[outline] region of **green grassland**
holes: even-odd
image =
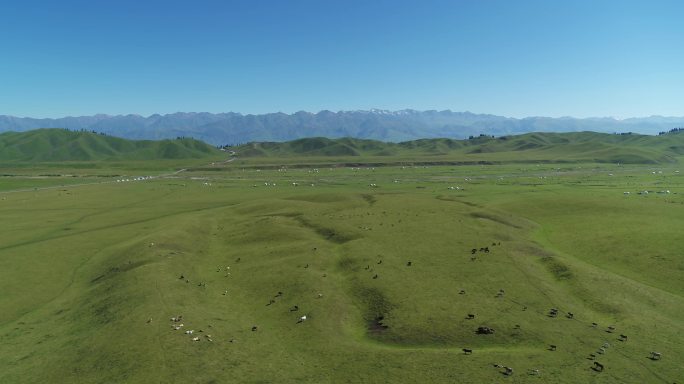
[[[118,167],[72,168],[62,162],[67,177],[53,176],[44,184],[32,184],[28,176],[47,172],[45,163],[23,169],[14,165],[0,184],[0,321],[0,383],[226,383],[452,382],[463,383],[679,383],[684,376],[684,264],[681,229],[684,222],[684,182],[676,155],[663,148],[644,147],[654,164],[572,161],[553,163],[564,156],[560,145],[543,158],[508,161],[494,154],[484,165],[464,154],[439,155],[454,164],[417,165],[404,153],[377,167],[374,155],[343,156],[336,167],[337,156],[322,157],[296,153],[252,157],[240,155],[228,164],[195,159],[176,174],[171,163],[122,162]],[[123,175],[135,175],[143,168],[157,177],[139,181],[115,182]],[[605,367],[603,372],[592,371],[592,352]],[[182,315],[183,328],[175,331],[169,318]],[[495,334],[475,334],[480,325],[494,328]],[[651,350],[661,352],[662,360],[649,360]],[[514,368],[509,377],[496,364]],[[68,180],[82,178],[87,182],[69,186]],[[548,316],[550,308],[559,308],[558,317]],[[609,154],[633,152],[620,147]],[[596,352],[606,342],[605,354]]]
[[[153,141],[147,140],[135,141],[83,131],[71,131],[63,129],[38,129],[25,132],[7,132],[0,134],[0,161],[16,163],[27,162],[32,163],[47,162],[51,163],[67,161],[72,162],[113,161],[124,159],[128,161],[138,161],[168,159],[182,159],[205,158],[219,155],[221,151],[203,142],[187,138],[180,138],[176,140],[169,140]]]

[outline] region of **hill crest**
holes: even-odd
[[[0,160],[11,161],[45,162],[66,161],[137,160],[180,159],[200,158],[219,155],[219,150],[203,142],[188,138],[179,138],[171,140],[152,141],[148,140],[136,141],[85,131],[71,131],[64,129],[51,129],[47,128],[23,132],[7,132],[0,134]]]

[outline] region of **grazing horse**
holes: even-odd
[[[596,371],[601,372],[604,370],[604,365],[600,363],[595,361],[592,369]]]
[[[465,318],[470,319],[474,319],[475,317],[475,315],[473,314],[467,314],[467,317]]]
[[[464,348],[462,349],[464,353],[465,354],[472,354],[473,350],[471,349]]]
[[[661,358],[661,353],[657,352],[651,352],[651,356],[650,359],[653,360],[660,360]]]

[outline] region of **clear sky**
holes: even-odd
[[[0,114],[40,117],[96,114],[143,114],[199,111],[252,113],[368,109],[446,109],[513,116],[606,116],[629,117],[653,115],[684,115],[684,1],[631,0],[471,0],[431,1],[371,0],[177,1],[173,0],[59,1],[5,0],[0,8]]]

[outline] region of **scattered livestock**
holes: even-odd
[[[593,353],[588,356],[594,363],[593,369],[599,372],[604,370],[603,364],[596,362],[596,354]],[[479,326],[476,332],[478,334],[494,334],[494,329],[486,326]],[[504,369],[503,374],[509,376],[513,374],[513,367],[497,366]],[[657,360],[661,360],[661,354],[657,352],[651,352],[650,359]],[[559,310],[555,308],[551,308],[548,315],[552,317],[557,317]],[[604,354],[609,346],[606,342],[597,353]],[[473,353],[473,349],[469,348],[462,348],[464,355],[468,355]],[[539,369],[528,369],[529,375],[539,375]],[[297,323],[301,323],[308,320],[308,315],[298,317]],[[549,343],[548,351],[557,351],[557,346]],[[574,313],[570,312],[565,312],[567,319],[574,319]],[[181,321],[182,316],[172,317],[170,321],[177,322]],[[611,333],[616,330],[614,326],[608,326],[606,332]],[[621,333],[618,340],[623,341],[627,341],[627,336]],[[502,297],[505,293],[504,289],[500,289],[497,294],[497,297]],[[479,252],[489,253],[489,247],[482,247]],[[474,319],[476,314],[467,314],[466,319]],[[184,334],[193,335],[194,330],[187,330]],[[300,308],[296,305],[289,311],[296,311]],[[204,336],[208,341],[212,341],[210,334]],[[255,324],[251,329],[255,333],[258,329]],[[471,254],[475,254],[479,251],[473,247]],[[177,330],[184,326],[181,324],[173,327]],[[267,305],[277,303],[272,298]],[[520,329],[520,324],[515,324],[513,329]],[[200,337],[193,337],[192,341],[200,341]],[[406,266],[412,266],[412,261],[407,261]],[[463,295],[467,292],[462,289],[458,293]],[[590,325],[595,328],[599,325],[595,322]],[[279,291],[275,297],[280,297],[283,293]],[[318,292],[317,298],[322,298],[323,294]],[[382,264],[383,260],[379,259],[376,264]],[[206,286],[206,283],[202,282],[198,286]],[[379,275],[375,274],[372,279],[377,279]],[[522,311],[527,310],[527,306],[523,306]],[[370,265],[367,265],[365,269],[370,270]],[[184,275],[180,275],[180,279],[185,279]],[[306,264],[304,268],[308,268],[310,264]],[[490,245],[495,247],[495,242]],[[151,318],[146,322],[151,323]],[[227,289],[223,294],[227,295]],[[234,342],[233,338],[229,342]],[[239,257],[236,262],[240,261]]]
[[[459,290],[461,291],[458,293],[462,295],[466,293],[466,291],[464,290]]]
[[[290,309],[291,312],[298,311],[299,309],[298,305],[295,305],[291,308]]]

